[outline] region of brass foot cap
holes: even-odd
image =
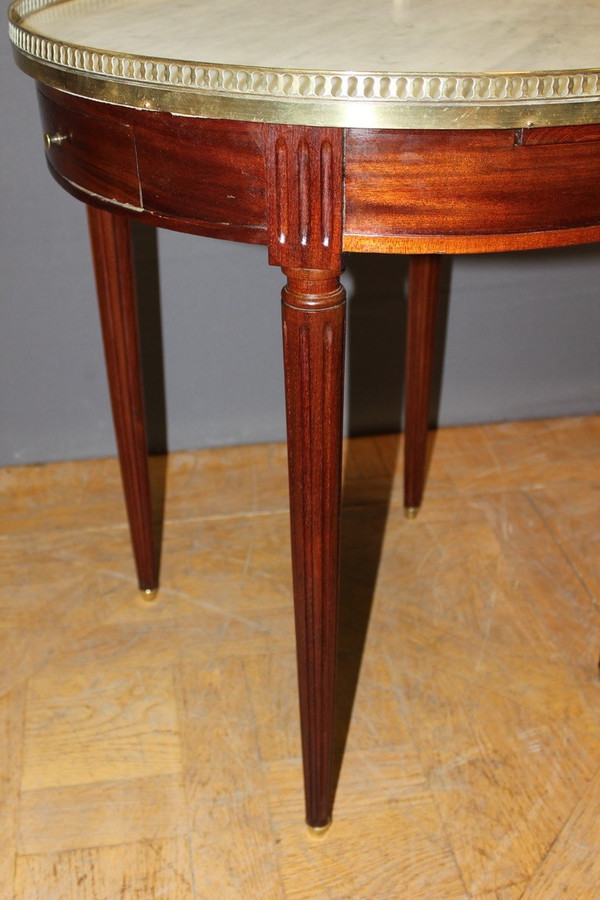
[[[331,826],[332,820],[330,819],[325,825],[321,826],[312,826],[307,824],[307,827],[310,837],[321,838],[327,833]]]
[[[143,599],[148,602],[153,601],[156,597],[158,589],[156,588],[141,589],[142,596],[142,600]]]
[[[405,517],[410,520],[414,520],[417,516],[420,507],[405,507]]]

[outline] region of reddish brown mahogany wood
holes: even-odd
[[[436,254],[411,257],[409,276],[405,400],[405,450],[404,473],[404,502],[407,509],[416,509],[421,505],[425,479],[428,421],[434,353],[434,338],[440,275],[440,258]]]
[[[266,243],[266,198],[264,161],[265,127],[262,123],[235,122],[172,116],[166,113],[133,109],[77,97],[45,87],[38,89],[45,131],[50,134],[64,134],[68,140],[48,147],[47,160],[52,174],[65,189],[88,204],[107,209],[125,208],[129,217],[148,223],[186,232],[251,243]]]
[[[388,131],[349,129],[346,141],[346,200],[344,249],[417,252],[464,252],[530,248],[597,240],[600,236],[600,142],[588,128],[582,141],[577,127],[556,129],[556,140],[551,139],[554,129],[543,129],[543,142],[535,143],[535,130],[523,136],[514,130],[474,131]]]
[[[139,584],[142,590],[156,589],[158,582],[158,557],[153,540],[151,500],[143,396],[138,321],[136,305],[129,224],[127,218],[91,208],[87,208],[112,409],[125,497]]]
[[[425,253],[471,253],[568,245],[600,240],[600,192],[597,175],[600,163],[600,129],[596,126],[571,126],[523,130],[455,131],[397,131],[350,129],[346,132],[345,171],[342,175],[344,130],[243,122],[222,122],[129,108],[73,96],[47,87],[39,88],[45,131],[68,134],[68,141],[50,147],[46,155],[51,171],[62,186],[84,202],[107,209],[125,207],[132,218],[181,231],[253,243],[269,243],[272,264],[336,267],[328,252],[338,253],[338,239],[348,251]],[[335,200],[345,181],[345,225],[342,233],[341,205]],[[281,241],[283,220],[290,223],[294,239]],[[325,191],[318,204],[314,186],[318,176]],[[315,241],[320,241],[322,257],[309,259],[315,251]],[[281,190],[281,178],[287,180],[288,190]],[[293,248],[297,258],[285,258]]]
[[[134,127],[143,208],[169,216],[182,216],[191,220],[200,217],[207,222],[240,228],[256,227],[266,229],[266,201],[264,183],[264,125],[260,123],[241,123],[228,121],[167,116],[151,112],[141,117]]]
[[[286,269],[287,284],[282,293],[293,576],[300,703],[307,823],[315,828],[329,823],[332,807],[333,715],[339,582],[339,555],[345,294],[339,282],[339,271]]]
[[[341,266],[343,186],[342,180],[343,144],[343,129],[277,125],[270,125],[268,129],[267,152],[268,204],[268,232],[269,262],[274,265],[326,269],[337,269]]]
[[[128,225],[115,211],[143,221],[187,232],[268,245],[270,263],[284,268],[283,311],[294,591],[307,819],[312,826],[325,825],[331,816],[333,708],[339,569],[340,474],[343,393],[344,293],[339,283],[342,249],[430,255],[412,265],[407,396],[408,453],[413,471],[407,502],[418,504],[422,490],[437,266],[430,254],[480,252],[576,244],[600,239],[600,129],[596,126],[484,131],[391,131],[221,122],[116,106],[40,87],[45,131],[68,139],[48,146],[47,159],[53,174],[66,189],[90,205],[90,225],[114,415],[136,561],[142,587],[156,586],[157,574],[152,534],[136,318]]]
[[[343,132],[338,129],[272,125],[267,129],[267,191],[269,263],[282,266],[288,282],[282,294],[290,498],[292,556],[301,724],[307,823],[315,828],[328,824],[332,811],[333,717],[339,578],[339,554],[345,293],[340,284],[343,193]]]
[[[591,125],[543,127],[526,129],[518,129],[516,135],[516,143],[536,145],[565,143],[569,144],[592,141],[600,141],[600,125],[596,124]]]
[[[133,129],[120,116],[107,117],[103,115],[106,105],[88,101],[84,111],[72,109],[72,99],[53,90],[51,98],[38,89],[38,97],[44,131],[50,136],[61,136],[65,139],[46,148],[47,161],[52,171],[60,173],[65,185],[81,186],[88,194],[101,196],[118,203],[141,207]]]

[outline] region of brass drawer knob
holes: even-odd
[[[59,133],[51,134],[47,132],[44,135],[44,142],[46,150],[48,150],[53,146],[59,146],[69,138],[66,134]]]

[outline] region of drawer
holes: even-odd
[[[265,126],[260,123],[233,122],[198,118],[171,116],[158,112],[141,114],[136,121],[136,145],[144,209],[162,215],[177,217],[188,221],[248,231],[266,229],[265,146]]]
[[[348,131],[346,153],[346,235],[397,239],[397,247],[410,252],[409,241],[439,237],[439,247],[428,240],[422,245],[430,252],[458,252],[558,245],[570,239],[560,233],[600,227],[600,128],[594,126],[497,131]],[[362,249],[360,241],[346,240],[345,249]],[[487,235],[486,246],[479,247],[473,239]],[[496,244],[489,237],[498,236]]]
[[[99,113],[98,117],[84,113],[72,108],[67,94],[64,103],[51,99],[39,89],[38,94],[43,128],[45,135],[47,160],[52,171],[58,176],[86,192],[110,201],[139,208],[141,204],[133,129],[127,124],[117,120],[118,109],[97,104]]]

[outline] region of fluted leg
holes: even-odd
[[[423,255],[411,257],[409,276],[406,371],[404,498],[406,513],[411,518],[415,516],[423,498],[425,477],[428,424],[434,353],[435,327],[440,275],[440,257],[436,255]]]
[[[153,539],[151,502],[138,324],[129,221],[124,217],[88,207],[88,218],[112,410],[127,511],[139,584],[142,590],[151,591],[158,585],[158,558]]]
[[[343,400],[345,293],[339,282],[339,272],[303,269],[283,269],[288,280],[282,294],[293,573],[299,688],[307,822],[312,828],[324,828],[331,822],[332,799],[333,716],[339,582],[339,541],[341,494],[341,455]]]

